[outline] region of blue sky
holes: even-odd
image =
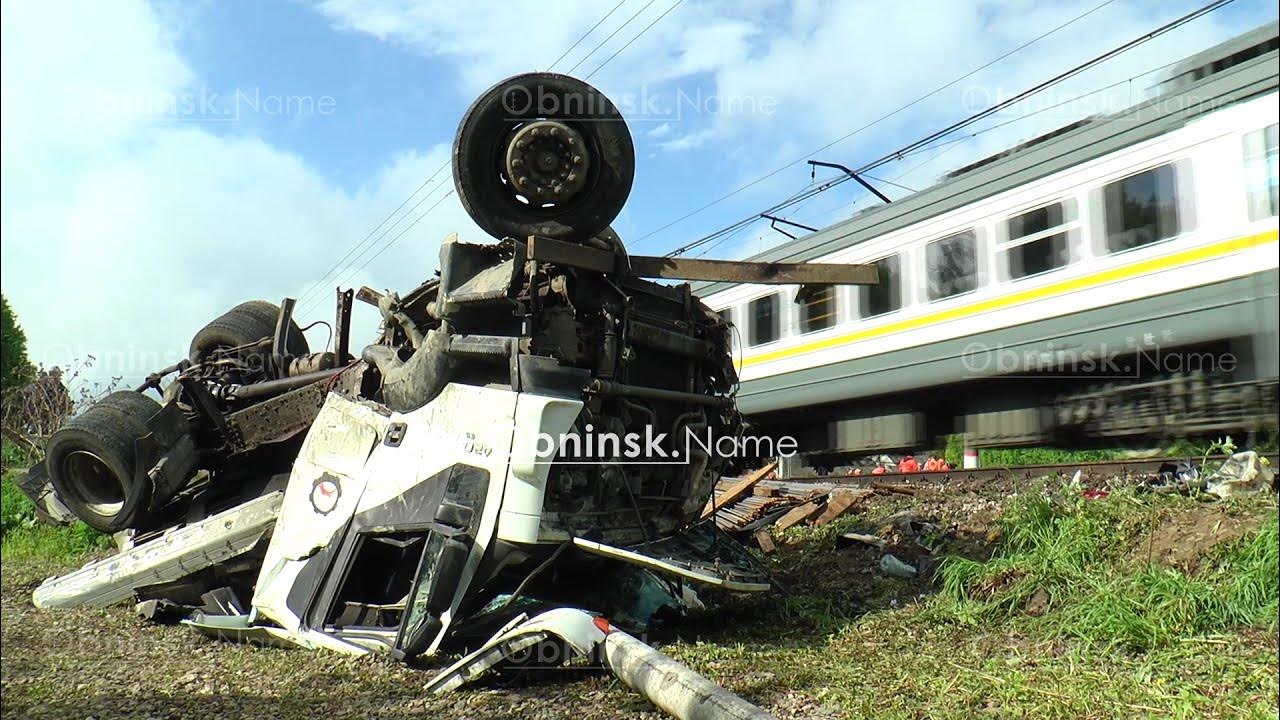
[[[392,245],[387,244],[417,213],[349,262],[338,261],[444,161],[459,117],[480,90],[512,73],[545,69],[617,2],[465,3],[398,0],[191,3],[122,1],[3,3],[2,273],[3,291],[18,312],[37,362],[63,365],[94,355],[93,376],[135,378],[179,357],[197,327],[240,300],[299,295],[308,318],[328,316],[330,288],[340,281],[405,291],[434,271],[439,240],[448,232],[483,241],[454,198],[447,198]],[[656,235],[651,231],[769,172],[807,156],[857,166],[1187,12],[1201,3],[1112,0],[881,3],[855,1],[685,0],[640,36],[676,0],[626,0],[555,69],[589,74],[629,41],[633,42],[590,78],[629,115],[639,164],[631,200],[615,226],[636,252],[660,254],[791,194],[811,181],[802,162]],[[988,124],[1026,118],[882,169],[880,176],[919,189],[959,165],[1085,115],[1123,105],[1135,97],[1128,86],[1090,96],[1091,91],[1137,75],[1138,92],[1156,76],[1141,74],[1275,18],[1275,3],[1240,1],[1087,73]],[[811,151],[1085,12],[1071,25],[929,99],[814,156]],[[813,226],[839,221],[866,198],[850,183],[792,210],[792,217]],[[761,222],[715,248],[716,257],[740,257],[783,239]],[[451,187],[447,171],[410,202],[427,209]],[[366,311],[356,332],[371,336],[373,319]],[[327,339],[319,328],[309,335],[317,347]],[[906,191],[882,184],[891,197]]]

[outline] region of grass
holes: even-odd
[[[32,560],[58,562],[65,562],[77,560],[92,552],[110,547],[111,537],[99,532],[80,522],[64,526],[55,526],[42,523],[37,519],[34,506],[16,485],[17,470],[5,472],[0,482],[0,562],[25,561]]]
[[[1133,651],[1151,651],[1180,641],[1246,627],[1276,631],[1279,609],[1277,579],[1280,575],[1280,528],[1275,512],[1268,513],[1259,530],[1224,547],[1208,550],[1203,565],[1194,572],[1157,564],[1135,564],[1129,556],[1149,514],[1135,511],[1123,496],[1108,502],[1056,499],[1038,494],[1015,501],[1002,520],[1006,540],[991,561],[981,562],[958,558],[945,561],[940,570],[943,598],[935,609],[936,615],[966,624],[1016,621],[1050,638],[1072,638],[1117,645]],[[1027,618],[1027,607],[1037,593],[1053,610]]]
[[[878,603],[841,583],[865,567],[868,577],[878,577],[868,551],[835,547],[839,532],[877,526],[880,520],[902,509],[935,514],[942,525],[975,518],[972,493],[922,497],[877,496],[868,509],[821,528],[795,528],[779,535],[779,551],[765,559],[796,579],[790,595],[741,596],[702,618],[692,618],[662,650],[733,691],[770,708],[777,717],[886,719],[1000,717],[1039,718],[1275,718],[1280,689],[1277,631],[1280,532],[1274,495],[1213,503],[1173,496],[1142,496],[1116,489],[1105,500],[1081,501],[1077,491],[1018,488],[1019,497],[981,491],[1001,507],[998,544],[988,561],[943,560],[932,592],[922,597],[887,576],[876,581],[898,604]],[[297,687],[299,674],[316,679],[304,700],[281,699],[281,716],[312,717],[318,704],[350,708],[350,692],[389,696],[422,681],[388,665],[352,664],[335,686],[332,669],[347,661],[320,654],[257,652],[235,646],[218,646],[200,657],[218,669],[211,676],[252,697],[264,677],[283,687]],[[612,681],[533,685],[517,698],[529,715],[488,709],[484,702],[510,697],[494,687],[477,690],[446,714],[399,699],[374,715],[403,716],[630,717],[650,707]],[[1236,540],[1202,549],[1192,571],[1149,561],[1143,545],[1163,513],[1220,513],[1228,521],[1250,519]],[[85,551],[69,541],[74,529],[30,527],[30,510],[8,477],[4,479],[4,561],[46,553],[68,558]],[[28,659],[41,682],[5,686],[26,707],[53,702],[68,679],[95,684],[94,648],[80,649],[75,640],[52,645],[65,667]],[[136,632],[140,692],[180,701],[184,694],[165,695],[189,669],[188,638],[167,639],[176,659],[160,662],[148,655],[166,636],[159,628]],[[112,634],[120,617],[83,616],[85,625]],[[1028,614],[1028,601],[1041,590],[1050,598],[1044,613]],[[52,532],[59,540],[40,547],[36,532]],[[103,697],[114,697],[115,686],[106,683]]]
[[[796,710],[796,717],[963,718],[978,716],[1045,718],[1197,718],[1206,717],[1275,718],[1280,686],[1277,675],[1277,591],[1280,538],[1274,495],[1207,507],[1190,498],[1137,496],[1118,490],[1107,500],[1089,501],[1035,491],[1010,501],[1000,521],[1001,540],[990,560],[945,559],[936,578],[937,594],[905,603],[901,608],[859,614],[849,607],[810,595],[775,599],[765,617],[722,634],[669,644],[662,649],[740,694],[786,707],[786,697],[800,687],[817,700]],[[1194,573],[1146,561],[1143,542],[1162,512],[1207,512],[1262,517],[1261,526],[1228,543],[1204,550]],[[829,532],[821,528],[787,533],[799,562],[839,563],[839,556],[814,550],[827,544]],[[1041,589],[1051,598],[1043,614],[1028,615],[1027,602]]]
[[[1028,448],[985,448],[979,450],[979,467],[992,467],[1054,464],[1110,461],[1119,459],[1124,456],[1122,451],[1109,449],[1071,450],[1056,448],[1032,447]]]

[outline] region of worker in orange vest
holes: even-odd
[[[930,455],[923,468],[924,472],[935,472],[940,470],[941,459],[934,455]]]
[[[882,463],[877,463],[876,467],[871,471],[871,475],[882,475],[886,473],[886,469]]]
[[[920,468],[918,463],[913,455],[906,455],[899,463],[899,472],[904,473],[912,473],[919,472]]]

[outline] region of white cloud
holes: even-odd
[[[159,121],[119,98],[181,97],[197,80],[175,50],[155,14],[144,3],[4,4],[4,128],[0,164],[3,199],[3,288],[26,331],[33,361],[58,365],[93,354],[98,359],[92,375],[139,377],[182,356],[195,329],[241,300],[299,295],[317,282],[335,261],[449,156],[447,145],[393,157],[379,174],[353,193],[339,189],[306,160],[247,134],[220,136],[198,123]],[[478,232],[452,197],[362,271],[329,278],[308,318],[332,319],[331,289],[339,280],[405,290],[432,274],[444,229]],[[375,318],[362,310],[355,345],[370,337]],[[409,223],[404,222],[355,259],[367,259]],[[443,186],[421,210],[452,185],[448,171],[427,192]],[[309,334],[315,346],[326,340],[323,328]]]
[[[689,150],[702,147],[717,136],[717,130],[710,128],[679,136],[673,139],[659,143],[659,147],[668,152],[676,152]]]
[[[37,361],[64,362],[69,355],[117,353],[109,372],[138,376],[182,352],[193,330],[239,300],[304,293],[318,282],[335,261],[449,156],[445,145],[389,157],[381,171],[356,190],[339,189],[306,159],[255,138],[248,122],[226,136],[198,123],[156,122],[151,104],[198,91],[201,82],[177,50],[173,31],[184,19],[162,16],[141,0],[127,2],[3,3],[2,180],[3,287],[26,329]],[[706,100],[672,118],[632,118],[642,158],[657,148],[690,152],[702,188],[711,177],[725,192],[895,108],[1092,6],[1097,0],[1075,0],[1050,6],[1021,0],[997,6],[931,1],[923,4],[686,0],[590,80],[614,97],[651,91],[670,101],[678,91]],[[410,0],[324,0],[317,8],[340,30],[363,33],[443,61],[466,96],[509,74],[544,68],[599,19],[612,3],[453,3]],[[925,103],[823,153],[824,158],[855,165],[973,111],[963,105],[969,85],[993,96],[1013,93],[1186,10],[1159,4],[1116,4]],[[311,318],[329,316],[329,291],[338,283],[407,289],[431,274],[444,232],[482,237],[453,197],[363,270],[326,279]],[[1062,94],[1080,93],[1174,59],[1254,24],[1213,15],[1064,86]],[[949,167],[1072,119],[1067,114],[1048,112],[984,136],[921,166],[884,168],[883,176],[920,188]],[[580,76],[592,71],[671,5],[665,0],[653,4],[575,71]],[[799,165],[733,198],[744,206],[772,202],[807,178]],[[567,71],[644,4],[634,1],[624,5],[557,67]],[[799,221],[830,222],[848,213],[851,201],[822,196],[796,214]],[[774,240],[767,229],[719,246],[715,255],[730,255]],[[408,219],[374,240],[355,265],[367,259],[408,224]],[[445,171],[428,197],[420,212],[452,186]],[[663,237],[696,229],[703,215]],[[371,329],[371,315],[362,310],[363,333]],[[690,209],[712,198],[689,197]],[[670,218],[650,218],[643,231]]]
[[[1192,9],[1192,3],[1113,3],[908,110],[885,119],[881,117],[1100,4],[1095,0],[1070,0],[1054,4],[1014,0],[997,5],[930,0],[913,3],[854,3],[841,0],[686,1],[646,32],[590,81],[618,101],[636,129],[641,157],[653,157],[653,150],[709,153],[697,166],[702,176],[719,177],[726,192],[788,162],[800,160],[837,137],[852,136],[819,153],[822,158],[856,166],[980,109],[965,102],[979,96],[1007,97]],[[339,27],[371,34],[458,65],[469,90],[509,74],[543,68],[613,4],[543,3],[532,9],[507,3],[471,3],[463,13],[412,0],[326,0],[318,7]],[[1221,13],[1205,17],[1058,87],[1056,99],[1084,93],[1220,41],[1265,19],[1238,15],[1231,21]],[[990,132],[945,156],[952,167],[1088,114],[1081,106],[1066,106]],[[741,203],[769,202],[796,189],[807,173],[800,163],[734,198]],[[574,73],[584,77],[672,4],[655,2]],[[619,9],[557,68],[563,72],[644,5],[638,0]],[[648,117],[626,100],[646,94],[661,97],[667,117]],[[940,162],[911,175],[920,186],[947,167]],[[691,197],[691,208],[706,201]]]

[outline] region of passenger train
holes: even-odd
[[[874,451],[938,448],[944,436],[962,433],[967,446],[1143,443],[1181,437],[1273,431],[1276,423],[1280,276],[1277,259],[1277,25],[1272,23],[1180,62],[1147,99],[1117,113],[1089,118],[953,172],[930,188],[770,249],[752,260],[872,263],[880,270],[878,286],[821,288],[705,284],[694,289],[737,328],[740,378],[738,405],[763,434],[795,436],[808,465],[821,471]]]

